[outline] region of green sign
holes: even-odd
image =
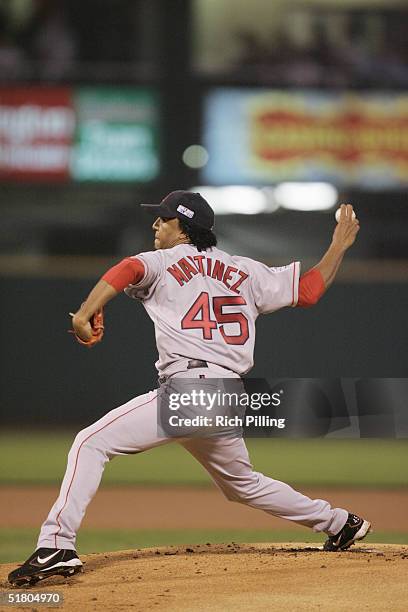
[[[77,119],[76,136],[71,158],[71,174],[74,179],[81,181],[128,181],[145,182],[156,178],[159,172],[158,135],[158,103],[156,95],[152,91],[136,88],[79,88],[74,93],[74,103]]]

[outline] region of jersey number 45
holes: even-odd
[[[212,306],[215,319],[211,318],[209,293],[202,292],[182,319],[181,324],[182,329],[201,329],[203,334],[203,339],[208,340],[213,340],[213,330],[218,329],[226,343],[232,345],[243,345],[248,340],[249,334],[248,320],[242,312],[223,312],[224,306],[246,305],[245,299],[240,296],[221,296],[212,298]],[[240,330],[240,335],[227,335],[224,330],[224,323],[238,323]]]

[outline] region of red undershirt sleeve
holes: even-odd
[[[126,288],[127,286],[136,284],[142,280],[145,274],[145,268],[143,263],[140,259],[134,258],[126,258],[111,268],[101,277],[106,282],[119,292]]]
[[[302,307],[308,307],[317,303],[324,293],[326,289],[323,277],[318,269],[314,268],[305,273],[300,279],[299,284],[299,294],[297,306]]]

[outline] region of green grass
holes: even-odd
[[[249,439],[247,443],[255,469],[296,486],[347,486],[383,488],[408,486],[408,440],[389,440],[367,439],[348,440],[302,439]],[[0,435],[0,484],[56,484],[60,482],[66,466],[66,456],[74,437],[73,433],[6,432]],[[182,485],[205,486],[210,482],[205,470],[178,444],[173,443],[136,455],[116,458],[106,467],[103,484],[168,485]]]
[[[287,530],[238,530],[170,529],[162,530],[158,529],[144,530],[97,530],[85,529],[80,532],[77,543],[77,549],[80,554],[131,549],[160,546],[230,542],[306,542],[323,543],[324,535],[314,533],[310,530],[300,528]],[[35,548],[38,533],[38,529],[18,528],[14,529],[0,529],[0,539],[1,543],[0,556],[0,563],[22,562],[32,553]],[[376,543],[385,543],[408,544],[408,534],[393,532],[376,532],[366,541]]]

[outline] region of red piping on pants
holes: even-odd
[[[138,409],[147,404],[157,397],[157,393],[156,396],[148,401],[142,404],[131,409],[125,413],[116,417],[111,421],[96,431],[91,433],[88,437],[83,440],[78,449],[76,457],[75,464],[74,472],[71,479],[70,485],[69,485],[64,504],[56,517],[56,521],[59,527],[59,528],[55,535],[55,548],[57,548],[57,537],[61,529],[61,525],[59,521],[59,518],[65,507],[67,503],[68,496],[74,479],[78,463],[79,453],[84,443],[91,437],[117,420],[128,414],[134,410]]]

